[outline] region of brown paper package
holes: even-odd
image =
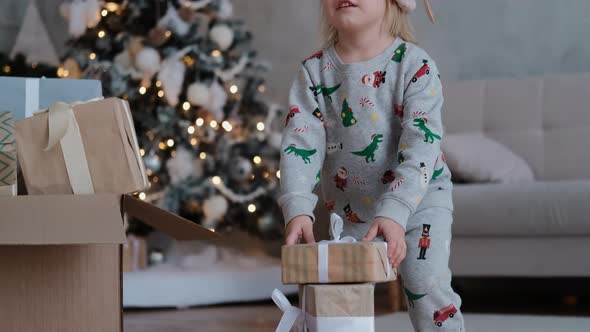
[[[307,313],[315,317],[370,317],[374,316],[374,284],[346,284],[330,285],[327,284],[323,285],[303,285],[299,287],[300,308],[303,307],[303,298],[305,297],[305,304],[304,308]],[[302,294],[305,289],[305,296]]]
[[[132,235],[127,235],[127,242],[123,246],[123,272],[129,272],[142,270],[146,268],[147,264],[147,242],[145,238],[139,237]]]
[[[329,265],[328,270],[329,283],[385,282],[396,278],[393,270],[389,279],[387,275],[388,260],[386,247],[384,242],[359,242],[357,243],[335,243],[328,246]],[[318,272],[318,244],[302,244],[298,245],[282,246],[282,283],[287,284],[314,284],[319,283]]]
[[[79,126],[83,144],[95,193],[129,193],[145,189],[147,182],[128,105],[126,101],[115,98],[107,99],[80,104],[73,107],[74,114]],[[16,125],[18,157],[29,195],[62,194],[73,194],[68,176],[61,146],[59,143],[50,151],[43,151],[47,144],[48,138],[48,113],[44,112],[27,119],[17,121]]]

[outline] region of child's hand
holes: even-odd
[[[313,233],[313,223],[311,217],[305,215],[301,215],[293,218],[288,224],[286,231],[286,245],[291,245],[299,243],[302,237],[304,238],[306,243],[315,243],[315,239]]]
[[[363,241],[371,241],[378,235],[382,235],[388,244],[388,257],[391,265],[396,269],[405,257],[407,252],[407,245],[405,239],[405,232],[402,226],[393,220],[383,217],[376,217],[371,227],[366,235],[363,239]]]

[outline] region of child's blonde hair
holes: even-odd
[[[383,23],[385,24],[388,31],[390,32],[391,36],[398,36],[408,42],[416,43],[413,29],[409,20],[408,14],[404,13],[397,4],[396,0],[383,0],[386,1],[386,6]],[[323,46],[327,47],[337,42],[338,38],[337,30],[329,23],[324,14],[323,1],[321,1],[321,11],[320,26]]]

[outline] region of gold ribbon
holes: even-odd
[[[68,176],[74,194],[94,194],[94,189],[84,148],[78,124],[73,111],[73,106],[81,103],[74,103],[70,104],[62,102],[55,102],[50,107],[48,111],[48,119],[49,135],[48,144],[43,151],[49,151],[55,147],[59,141],[61,146]]]

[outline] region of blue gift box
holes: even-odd
[[[60,101],[69,103],[94,99],[102,96],[102,89],[101,82],[97,80],[75,79],[59,79],[37,78],[13,77],[0,77],[0,110],[5,111],[11,111],[14,115],[14,120],[19,120],[32,116],[34,112],[40,109],[47,109],[53,102]]]

